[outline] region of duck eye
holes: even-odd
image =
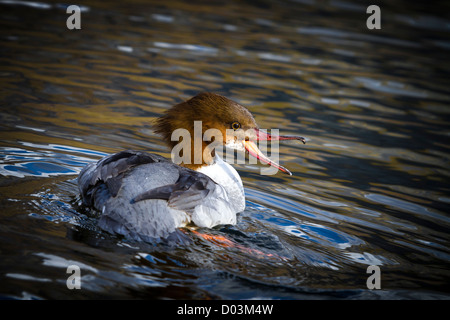
[[[238,122],[234,122],[231,124],[231,128],[235,130],[238,130],[241,126],[242,125]]]

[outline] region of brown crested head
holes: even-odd
[[[194,170],[214,162],[215,151],[213,147],[219,145],[225,145],[231,149],[244,150],[261,161],[289,175],[290,171],[268,158],[259,150],[255,142],[263,140],[299,140],[305,143],[305,139],[298,136],[279,136],[265,133],[259,129],[251,113],[243,106],[223,96],[214,93],[204,92],[193,97],[168,109],[163,116],[157,119],[154,126],[155,132],[161,135],[172,151],[172,157],[178,153],[183,160],[177,163]],[[178,128],[186,135],[177,135]],[[189,146],[188,150],[183,146]]]
[[[194,131],[194,125],[196,121],[201,121],[201,137],[197,137],[202,141],[202,151],[212,141],[203,141],[203,134],[209,129],[215,129],[220,131],[223,144],[227,144],[227,128],[234,131],[238,130],[242,132],[249,129],[257,129],[258,127],[251,113],[243,106],[221,95],[208,92],[200,93],[188,100],[178,104],[167,110],[163,116],[157,119],[154,127],[156,133],[160,134],[168,145],[172,148],[180,142],[177,140],[172,142],[172,133],[178,129],[185,129],[190,132],[192,140],[194,135],[200,133]],[[201,166],[212,162],[213,151],[210,158],[206,155],[201,164],[187,164],[183,163],[184,166],[195,169]],[[194,157],[194,149],[192,146],[191,151]]]

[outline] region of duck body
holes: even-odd
[[[182,152],[188,159],[176,164],[157,154],[131,150],[122,151],[105,157],[83,168],[78,178],[78,185],[83,204],[101,213],[97,225],[105,231],[115,234],[119,234],[131,239],[147,241],[169,238],[174,234],[179,234],[179,228],[192,224],[197,226],[210,228],[221,224],[236,224],[236,214],[245,210],[245,195],[242,181],[236,170],[228,163],[222,160],[215,149],[210,148],[212,143],[247,152],[261,161],[289,175],[290,171],[274,162],[261,153],[254,141],[259,140],[300,140],[305,143],[304,138],[293,136],[274,136],[260,131],[251,113],[243,106],[222,96],[212,93],[201,93],[186,101],[178,104],[169,109],[155,124],[155,130],[172,149],[172,160],[177,145],[173,138],[174,132],[181,128],[195,139],[181,138],[188,141],[188,149]],[[199,134],[211,133],[211,129],[215,133],[210,140],[200,139],[200,143],[195,142]],[[189,159],[197,159],[200,154],[200,161],[189,162]]]
[[[78,179],[78,184],[84,205],[94,208],[101,213],[98,224],[101,229],[114,234],[119,234],[131,239],[147,241],[160,238],[167,238],[178,229],[192,223],[199,227],[211,228],[217,225],[236,223],[236,213],[243,211],[245,207],[245,199],[242,181],[234,168],[217,156],[214,164],[197,171],[177,165],[159,155],[138,151],[128,150],[107,156],[96,163],[89,164],[81,172]]]

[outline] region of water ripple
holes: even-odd
[[[0,0],[1,102],[0,111],[0,191],[3,208],[0,218],[2,297],[25,298],[69,298],[61,273],[67,263],[76,263],[87,270],[83,295],[87,298],[225,299],[392,298],[448,298],[449,224],[450,97],[449,92],[449,20],[441,14],[448,8],[440,2],[426,8],[419,4],[394,1],[382,4],[382,30],[368,30],[365,25],[365,5],[339,0],[328,1],[328,5],[310,0],[265,3],[230,1],[220,6],[205,3],[129,1],[125,4],[94,2],[82,7],[82,31],[66,30],[66,4],[41,1]],[[126,149],[146,150],[169,156],[169,150],[152,130],[152,122],[171,106],[201,91],[216,91],[249,107],[260,127],[307,137],[307,145],[280,143],[279,161],[295,175],[260,176],[259,165],[236,165],[245,186],[247,209],[238,215],[238,225],[196,230],[211,236],[225,237],[233,247],[208,241],[185,229],[190,246],[172,247],[161,244],[137,243],[102,232],[96,227],[97,215],[81,206],[76,178],[83,166],[107,154]],[[367,265],[381,266],[383,290],[366,290]]]

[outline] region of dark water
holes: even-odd
[[[66,4],[55,2],[0,1],[0,260],[0,294],[2,298],[70,299],[95,298],[248,299],[450,299],[449,205],[450,201],[450,79],[450,6],[444,0],[423,5],[407,1],[381,1],[381,30],[366,29],[368,2],[298,0],[294,1],[227,1],[225,6],[204,1],[175,1],[77,2],[81,7],[81,30],[66,29]],[[94,217],[79,205],[76,177],[83,166],[107,154],[124,149],[148,150],[170,156],[161,139],[152,132],[151,121],[169,107],[201,91],[218,92],[249,107],[261,128],[277,128],[283,134],[297,134],[309,138],[306,145],[287,143],[280,146],[280,162],[295,175],[261,176],[257,165],[236,165],[245,185],[247,207],[234,226],[222,226],[200,232],[226,237],[233,245],[205,240],[188,231],[191,246],[172,247],[162,244],[135,243],[97,230]],[[81,268],[81,290],[68,290],[66,267],[74,264]],[[381,290],[367,289],[367,266],[378,265],[381,273]]]

